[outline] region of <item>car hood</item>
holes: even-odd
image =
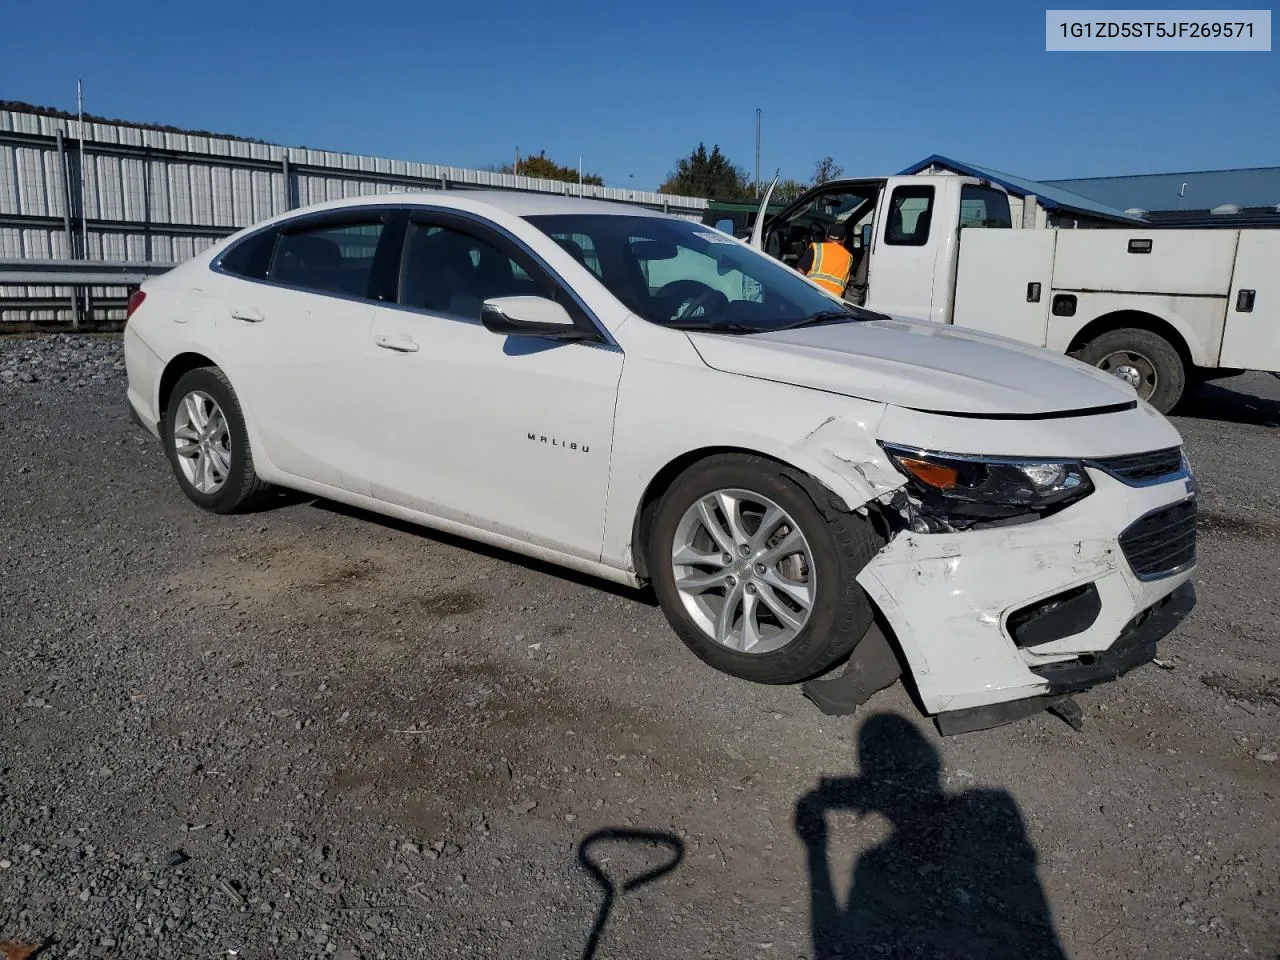
[[[1078,361],[1018,341],[932,322],[901,318],[879,320],[829,324],[762,334],[738,335],[689,332],[691,341],[708,366],[723,372],[765,379],[924,411],[987,416],[1030,416],[1082,412],[1135,401],[1134,389],[1117,378]]]

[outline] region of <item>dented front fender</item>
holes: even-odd
[[[905,484],[905,477],[892,464],[876,442],[875,428],[866,421],[830,416],[806,433],[795,445],[795,452],[818,468],[819,475],[841,498],[850,511],[891,494]]]

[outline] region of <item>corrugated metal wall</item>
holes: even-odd
[[[80,126],[76,121],[23,112],[0,111],[0,258],[47,259],[87,259],[151,262],[181,262],[237,229],[297,207],[332,199],[425,189],[501,189],[576,195],[636,204],[696,220],[702,216],[707,200],[616,188],[586,186],[485,171],[91,122],[84,123],[83,195],[79,159]],[[0,322],[71,321],[70,288],[0,286]],[[94,288],[90,296],[93,320],[123,320],[124,288]]]

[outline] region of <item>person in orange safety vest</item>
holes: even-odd
[[[841,225],[834,221],[827,226],[825,233],[819,233],[796,264],[796,269],[837,296],[842,296],[849,281],[853,262],[852,255],[842,242]]]

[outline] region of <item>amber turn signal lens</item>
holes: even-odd
[[[933,488],[943,490],[950,490],[956,487],[958,479],[958,473],[956,469],[919,459],[904,457],[899,457],[897,462],[920,481]]]

